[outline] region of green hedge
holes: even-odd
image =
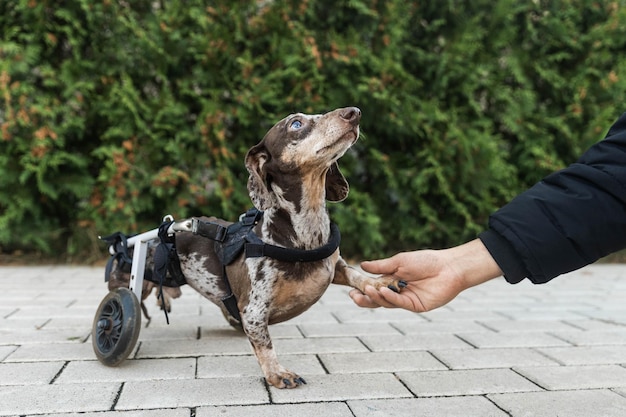
[[[344,255],[358,259],[386,255],[402,249],[448,246],[471,238],[484,228],[489,214],[547,173],[565,166],[600,137],[621,112],[626,89],[626,8],[623,1],[581,0],[545,1],[488,0],[423,2],[362,0],[327,1],[228,1],[4,0],[0,8],[0,252],[52,252],[67,260],[89,260],[103,256],[104,247],[96,237],[119,229],[129,233],[155,228],[167,212],[179,218],[203,213],[233,218],[249,206],[243,157],[273,123],[291,112],[321,112],[352,104],[362,108],[362,139],[341,161],[352,191],[345,203],[330,205],[332,216],[342,229]]]

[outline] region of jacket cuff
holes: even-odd
[[[478,236],[498,265],[503,272],[504,277],[506,281],[512,284],[518,283],[529,275],[520,257],[515,251],[510,243],[496,232],[492,230],[488,230],[483,232]]]

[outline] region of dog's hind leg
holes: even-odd
[[[141,300],[140,306],[145,318],[149,322],[151,321],[151,317],[148,312],[148,310],[144,302],[142,301]]]

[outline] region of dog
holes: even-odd
[[[251,229],[260,240],[275,247],[305,251],[312,251],[325,245],[333,238],[333,230],[325,202],[340,202],[348,196],[349,186],[336,161],[359,139],[361,112],[357,107],[348,107],[317,115],[291,114],[274,125],[259,143],[249,149],[244,160],[249,176],[247,185],[251,202],[263,215]],[[188,232],[175,233],[176,248],[181,270],[188,285],[221,308],[224,315],[232,325],[242,328],[249,340],[267,382],[276,388],[294,388],[306,383],[299,375],[285,368],[279,363],[268,329],[269,325],[288,320],[302,313],[318,301],[331,283],[350,286],[364,291],[365,286],[388,287],[399,292],[407,283],[388,277],[369,277],[352,268],[341,258],[339,248],[334,248],[322,259],[311,261],[295,261],[281,260],[266,256],[247,257],[242,253],[231,263],[225,266],[220,260],[213,240]],[[202,221],[227,227],[233,223],[213,217],[204,217]],[[236,299],[236,311],[227,308],[223,300],[231,295]]]

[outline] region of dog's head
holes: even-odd
[[[280,121],[269,130],[261,142],[250,149],[246,155],[245,164],[249,173],[248,188],[251,200],[258,209],[265,210],[277,204],[276,191],[282,194],[289,192],[312,195],[323,192],[328,201],[341,201],[347,197],[349,187],[336,162],[358,140],[361,111],[355,107],[346,107],[321,115],[292,114]],[[305,182],[310,189],[302,189]]]

